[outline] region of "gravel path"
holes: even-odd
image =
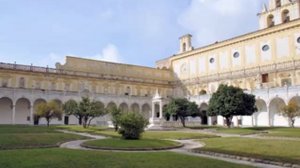
[[[284,167],[267,164],[259,163],[258,163],[247,161],[240,160],[227,158],[220,157],[203,154],[195,153],[191,152],[192,149],[204,147],[206,145],[201,143],[200,143],[195,140],[174,140],[174,141],[182,143],[184,146],[181,148],[173,149],[169,150],[165,150],[163,151],[168,151],[194,156],[203,157],[213,159],[220,160],[232,163],[240,164],[245,165],[252,166],[260,168],[282,168]],[[70,132],[72,131],[59,130],[62,132],[66,133],[79,135],[91,138],[92,139],[83,140],[79,140],[67,142],[60,145],[60,148],[74,149],[81,150],[98,150],[96,149],[92,149],[83,147],[79,144],[81,144],[87,141],[98,139],[103,139],[107,138],[107,137],[99,135],[93,135],[86,133]],[[110,150],[113,152],[130,152],[130,151],[126,151]],[[141,152],[160,152],[158,151],[138,151]],[[133,152],[138,152],[136,151],[131,151]],[[99,150],[97,151],[101,151],[103,150]]]

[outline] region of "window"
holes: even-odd
[[[290,19],[289,10],[284,10],[282,13],[282,23],[286,23],[290,21]]]
[[[215,61],[215,59],[214,58],[210,58],[209,62],[212,63],[216,62]]]
[[[25,88],[25,81],[24,77],[21,77],[19,80],[19,88]]]
[[[274,20],[274,16],[273,15],[269,15],[267,19],[267,23],[268,27],[273,27],[275,23]]]
[[[300,37],[297,38],[297,43],[300,44]]]
[[[269,50],[270,49],[269,45],[265,45],[262,47],[262,51],[266,51],[265,52]]]
[[[281,0],[276,0],[276,8],[282,7],[281,6]]]
[[[8,80],[7,79],[3,79],[2,82],[2,87],[7,87],[8,85]]]
[[[268,74],[262,74],[262,83],[268,83],[269,82],[269,78]]]
[[[131,92],[131,88],[128,86],[127,86],[125,94],[127,96],[129,96]]]
[[[49,89],[53,90],[56,90],[56,83],[55,82],[51,82],[51,88]]]
[[[184,53],[186,50],[186,43],[183,43],[183,47],[182,45],[183,49],[182,49]]]
[[[233,55],[234,58],[238,58],[240,56],[239,52],[235,52]]]
[[[287,79],[282,79],[281,82],[281,86],[291,86],[292,84],[292,82],[290,78],[285,78]]]

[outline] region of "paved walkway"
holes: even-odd
[[[232,163],[245,165],[252,166],[260,168],[282,168],[284,167],[267,164],[259,163],[258,163],[247,161],[240,160],[227,158],[220,157],[203,154],[195,153],[191,152],[192,149],[199,148],[200,148],[206,145],[193,140],[174,140],[174,141],[182,143],[184,146],[181,148],[174,149],[168,150],[163,150],[165,151],[169,151],[188,155],[202,157],[213,159],[220,160]],[[107,137],[99,135],[93,135],[86,133],[70,132],[72,131],[59,130],[62,132],[66,133],[79,135],[91,138],[92,139],[83,140],[79,140],[67,142],[60,145],[61,148],[75,149],[80,150],[95,150],[102,151],[104,150],[86,148],[79,145],[87,141],[98,139],[103,139],[107,138]],[[158,151],[138,151],[140,152],[160,152]],[[116,152],[122,152],[118,150],[111,150],[109,151]],[[131,152],[129,151],[122,151],[123,152]],[[131,151],[132,152],[138,152],[136,151]]]

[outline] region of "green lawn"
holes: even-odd
[[[142,138],[147,139],[199,139],[206,138],[217,137],[213,135],[199,133],[195,132],[177,131],[146,131],[146,132],[142,134]],[[120,135],[112,129],[110,129],[99,127],[90,127],[87,129],[82,128],[82,126],[61,126],[57,128],[66,129],[71,131],[84,132],[88,132],[88,133],[101,135],[113,137],[118,138],[120,137]]]
[[[0,150],[3,149],[12,149],[46,147],[53,147],[58,145],[58,143],[73,140],[81,139],[85,139],[85,137],[79,136],[78,135],[66,134],[55,131],[56,127],[50,127],[50,128],[38,126],[9,126],[3,125],[5,126],[0,126]]]
[[[76,150],[60,149],[56,148],[57,149],[43,149],[21,150],[0,151],[0,163],[1,167],[10,168],[39,168],[43,167],[52,168],[100,168],[157,168],[193,168],[197,167],[206,168],[245,168],[248,166],[233,164],[222,161],[190,156],[169,152],[154,152],[149,153],[139,152],[135,153],[113,152],[84,151]]]
[[[283,137],[287,137],[300,138],[300,128],[275,128],[267,130],[269,133],[267,134],[264,135],[266,136],[272,136]]]
[[[256,129],[255,127],[253,128],[217,128],[216,131],[220,133],[233,134],[245,135],[259,133],[265,130]]]
[[[49,128],[45,126],[38,126],[22,125],[0,125],[0,134],[5,133],[5,134],[10,133],[51,133],[56,132],[56,127],[52,126],[49,127]]]
[[[118,138],[108,138],[110,139],[97,140],[89,141],[84,143],[84,145],[89,147],[96,148],[103,148],[122,149],[150,149],[148,150],[155,149],[166,148],[179,146],[182,144],[173,141],[163,140],[148,139],[134,140],[126,140]]]
[[[205,139],[200,141],[203,142],[207,145],[205,147],[197,150],[203,150],[217,152],[237,155],[244,156],[248,156],[258,158],[268,159],[276,161],[282,161],[296,163],[300,164],[300,141],[278,140],[265,140],[261,139],[243,138],[213,138],[209,139]]]
[[[259,133],[264,133],[261,135],[268,136],[287,137],[291,137],[300,138],[300,128],[296,128],[280,127],[250,127],[248,128],[229,128],[231,129],[225,128],[217,128],[216,131],[220,133],[236,134],[243,135]]]

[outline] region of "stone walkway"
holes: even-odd
[[[245,165],[252,166],[260,168],[282,168],[284,167],[268,164],[258,163],[249,161],[245,161],[236,159],[227,158],[209,155],[207,154],[202,154],[191,152],[192,149],[199,148],[200,148],[206,145],[194,140],[173,140],[182,144],[185,145],[181,148],[174,149],[168,150],[163,150],[165,151],[169,151],[187,155],[202,157],[213,159],[220,160],[232,163]],[[98,139],[103,139],[107,138],[107,137],[99,135],[93,135],[86,133],[81,133],[62,130],[59,131],[66,133],[79,135],[91,138],[92,139],[83,140],[79,140],[67,142],[60,145],[60,148],[74,149],[81,150],[95,150],[102,151],[104,150],[92,149],[83,147],[79,144],[81,144],[87,141]],[[160,152],[158,151],[129,151],[109,150],[112,152]]]

